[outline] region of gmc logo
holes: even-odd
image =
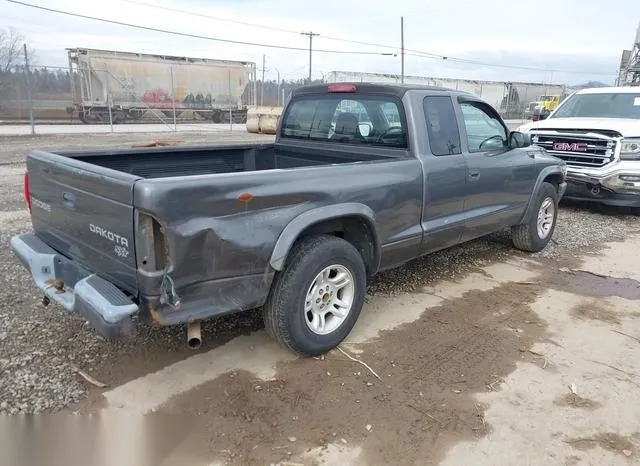
[[[587,152],[587,143],[576,143],[558,142],[553,144],[553,150],[559,151],[582,152]]]

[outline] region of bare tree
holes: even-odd
[[[4,29],[0,29],[0,72],[8,72],[15,67],[24,63],[23,45],[25,41],[24,36],[18,31],[11,27]]]
[[[24,64],[24,45],[26,41],[25,37],[17,30],[11,27],[0,28],[0,110],[3,106],[3,103],[19,84],[20,77],[18,76],[19,70]],[[34,64],[34,51],[27,45],[27,51],[29,58],[30,65]]]

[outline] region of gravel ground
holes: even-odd
[[[184,327],[160,327],[140,326],[138,336],[131,342],[108,342],[97,335],[83,320],[55,305],[42,307],[40,294],[23,268],[13,257],[8,245],[10,237],[29,228],[28,217],[23,213],[0,212],[0,244],[7,246],[0,251],[0,282],[4,292],[0,301],[0,343],[2,350],[0,357],[0,414],[34,413],[44,411],[54,411],[77,402],[86,395],[88,386],[76,372],[77,368],[111,385],[118,384],[133,377],[154,371],[193,354],[186,346]],[[202,352],[224,343],[237,335],[260,328],[262,323],[256,311],[207,322],[203,326],[204,342]]]
[[[87,395],[89,386],[76,372],[76,367],[112,386],[153,371],[194,354],[186,348],[184,328],[143,327],[134,341],[126,343],[105,341],[79,318],[54,305],[45,308],[41,306],[41,297],[25,270],[14,258],[7,243],[11,236],[29,229],[30,223],[22,198],[22,179],[24,154],[30,147],[80,147],[90,141],[90,146],[123,145],[136,141],[159,139],[156,135],[110,135],[84,136],[5,138],[0,149],[0,242],[0,285],[4,291],[0,301],[0,414],[33,413],[43,411],[55,411],[75,403]],[[500,233],[415,260],[402,267],[375,277],[369,288],[369,295],[410,292],[437,280],[455,278],[471,271],[478,271],[488,264],[518,253],[511,248],[509,235]],[[638,217],[618,211],[609,214],[582,207],[568,206],[562,208],[552,244],[544,251],[533,256],[542,260],[562,262],[569,260],[577,253],[596,248],[602,243],[623,238],[627,232],[639,230]],[[223,343],[238,335],[258,329],[263,325],[256,311],[207,322],[203,325],[204,344],[200,351],[206,351]],[[211,134],[179,134],[179,138],[191,143],[211,141]],[[241,140],[238,134],[216,136],[229,140]]]
[[[520,255],[536,259],[562,263],[571,261],[586,251],[597,249],[604,242],[622,240],[628,233],[640,230],[640,222],[638,216],[626,211],[618,209],[609,211],[589,206],[563,205],[559,211],[557,225],[551,242],[543,251],[533,254],[522,253],[513,249],[509,230],[500,232],[417,259],[397,269],[385,272],[375,277],[369,287],[369,294],[395,294],[414,291],[437,280],[444,279],[454,279],[463,274],[480,270],[487,264],[515,255]]]

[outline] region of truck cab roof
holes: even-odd
[[[356,82],[335,82],[337,83],[316,84],[304,86],[293,91],[292,96],[333,92],[342,92],[347,93],[351,92],[360,93],[378,93],[395,95],[400,98],[408,91],[412,90],[433,91],[439,91],[445,93],[449,93],[472,96],[472,94],[462,91],[442,87],[412,84],[394,84],[378,83]],[[353,90],[347,90],[350,86]],[[337,89],[332,92],[332,88]]]

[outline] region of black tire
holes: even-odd
[[[283,270],[276,275],[268,298],[263,309],[266,332],[284,347],[299,355],[306,356],[316,356],[325,353],[339,345],[350,332],[358,318],[364,302],[366,287],[366,270],[362,257],[354,246],[341,238],[325,235],[306,237],[296,243],[289,254]],[[308,327],[305,306],[308,290],[320,272],[331,265],[338,265],[346,268],[352,276],[354,285],[352,305],[343,322],[330,333],[323,335],[316,334]]]
[[[525,223],[511,227],[513,245],[518,249],[528,252],[538,252],[544,249],[552,238],[557,221],[559,198],[556,187],[552,184],[547,182],[543,182],[535,197],[532,207],[532,211],[529,219]],[[538,215],[543,203],[549,199],[552,201],[553,211],[553,222],[546,236],[542,237],[539,235],[537,226],[538,220]]]

